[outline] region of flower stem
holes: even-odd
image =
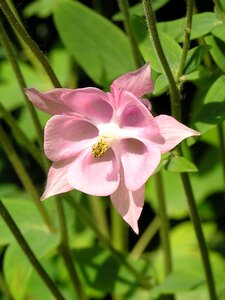
[[[210,263],[210,261],[207,247],[203,232],[201,225],[200,217],[199,216],[193,193],[189,178],[187,173],[180,173],[182,181],[186,195],[189,207],[190,215],[192,221],[194,226],[199,246],[202,259],[206,276],[210,298],[212,300],[217,300],[212,270]]]
[[[160,227],[160,221],[158,217],[155,217],[151,223],[149,225],[141,236],[138,241],[133,248],[130,253],[130,257],[135,258],[133,259],[138,259],[141,255],[153,237],[159,229]]]
[[[180,120],[181,116],[180,105],[181,97],[180,92],[177,86],[175,81],[171,70],[163,50],[161,44],[156,26],[156,20],[152,5],[151,0],[143,0],[144,7],[146,19],[147,24],[150,36],[153,42],[154,48],[161,64],[165,75],[169,84],[170,99],[171,103],[171,108],[173,116],[177,119]]]
[[[128,0],[117,0],[120,10],[123,15],[123,19],[124,27],[128,37],[130,44],[134,60],[137,68],[141,67],[143,64],[143,59],[138,48],[134,37],[131,28],[130,23],[129,4]]]
[[[225,144],[224,133],[223,124],[219,124],[217,128],[218,128],[218,132],[220,147],[220,153],[222,165],[223,173],[224,189],[225,191]]]
[[[66,195],[66,201],[70,204],[72,208],[76,210],[82,218],[83,222],[85,222],[96,234],[99,239],[102,243],[111,253],[113,257],[131,273],[139,284],[144,288],[149,289],[151,286],[148,279],[143,274],[138,271],[126,260],[122,254],[113,247],[110,240],[106,237],[101,232],[96,225],[95,221],[93,219],[83,206],[77,201],[73,199],[72,199],[70,195]]]
[[[58,197],[56,197],[56,204],[59,221],[60,235],[61,240],[60,242],[59,249],[59,253],[60,253],[62,257],[66,267],[69,273],[72,284],[77,295],[80,300],[87,300],[87,298],[85,294],[76,271],[75,268],[73,260],[71,254],[69,246],[68,232],[67,231],[65,215],[62,201],[64,201]]]
[[[5,0],[0,0],[0,6],[7,19],[16,32],[20,33],[19,34],[26,44],[32,51],[38,59],[44,68],[50,79],[54,87],[61,87],[60,83],[53,70],[44,54],[41,51],[38,46],[31,38],[27,32],[20,24]]]
[[[186,23],[184,37],[184,41],[183,46],[181,59],[179,67],[176,78],[177,84],[179,84],[180,77],[184,74],[183,73],[185,66],[186,60],[190,46],[190,38],[191,32],[192,18],[193,12],[194,0],[187,0],[186,20]]]
[[[55,284],[49,276],[41,265],[36,257],[30,247],[21,233],[18,227],[14,221],[6,208],[0,198],[0,214],[10,230],[14,237],[17,241],[20,247],[32,265],[51,292],[56,298],[58,300],[65,300],[65,299]]]
[[[121,252],[126,252],[128,244],[128,227],[116,210],[115,210],[113,206],[112,205],[110,209],[111,217],[111,236],[112,246],[117,250]]]
[[[156,185],[156,189],[158,201],[158,212],[160,220],[160,235],[161,239],[164,258],[164,271],[166,276],[170,274],[172,271],[172,258],[170,241],[169,236],[169,221],[167,215],[166,201],[165,198],[163,182],[162,176],[160,171],[155,174]],[[167,295],[163,295],[163,299],[167,300],[171,300],[175,299],[173,294],[169,294]]]
[[[2,145],[4,150],[15,170],[18,176],[24,187],[28,193],[31,197],[35,204],[43,219],[51,231],[53,231],[53,225],[49,216],[40,201],[39,196],[34,186],[19,157],[13,147],[13,146],[7,136],[2,126],[0,124],[0,142]]]
[[[0,40],[5,49],[7,53],[7,55],[12,67],[18,82],[22,93],[23,93],[25,101],[27,107],[34,125],[36,132],[40,148],[42,149],[42,156],[43,162],[47,170],[48,165],[46,159],[44,155],[43,147],[43,143],[42,130],[41,125],[34,107],[27,97],[23,92],[23,91],[26,86],[24,78],[21,71],[14,52],[13,48],[4,28],[1,21],[0,22]]]
[[[168,275],[172,270],[172,259],[170,242],[169,235],[169,223],[167,215],[167,211],[165,197],[163,183],[162,176],[160,172],[157,172],[155,175],[156,189],[158,201],[158,212],[160,219],[160,233],[164,257],[165,275]]]
[[[106,215],[103,203],[104,199],[96,196],[93,196],[89,195],[88,198],[89,205],[92,211],[93,216],[95,219],[99,229],[105,236],[109,237],[109,227],[108,222],[106,218]]]

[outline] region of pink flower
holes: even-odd
[[[144,197],[144,184],[154,172],[160,162],[161,155],[173,148],[184,139],[190,136],[199,135],[197,132],[183,125],[170,116],[164,115],[153,117],[145,104],[138,98],[153,90],[153,84],[150,78],[150,66],[147,64],[140,69],[117,78],[111,85],[111,93],[106,93],[96,88],[66,89],[54,89],[46,93],[41,93],[33,89],[25,89],[26,94],[33,103],[39,109],[52,115],[45,127],[44,142],[45,154],[53,163],[49,171],[46,188],[42,200],[54,195],[76,189],[88,194],[100,196],[110,195],[114,207],[127,223],[138,233],[138,220],[143,207]]]

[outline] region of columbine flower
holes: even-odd
[[[52,115],[45,128],[44,141],[44,148],[46,156],[53,162],[48,174],[47,184],[42,199],[61,193],[76,189],[91,195],[104,196],[110,195],[114,207],[127,223],[138,233],[138,226],[137,222],[142,211],[144,199],[144,184],[157,168],[162,154],[170,150],[185,138],[199,133],[183,125],[170,116],[164,115],[153,117],[145,104],[140,101],[140,97],[153,90],[153,84],[150,78],[150,66],[147,64],[140,69],[117,78],[111,85],[111,93],[106,93],[96,88],[66,89],[55,89],[46,93],[41,93],[33,89],[26,89],[26,93],[29,98],[39,109]]]

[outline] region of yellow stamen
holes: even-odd
[[[103,156],[105,152],[106,152],[109,147],[109,146],[104,139],[99,139],[101,140],[97,142],[97,143],[92,146],[92,154],[95,158]]]

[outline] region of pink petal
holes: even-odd
[[[96,88],[67,89],[64,89],[54,89],[48,92],[44,93],[39,92],[34,89],[25,89],[26,94],[36,107],[43,111],[53,115],[58,114],[70,114],[72,113],[81,114],[88,118],[97,122],[109,122],[112,116],[113,112],[112,106],[109,103],[108,95],[102,91]]]
[[[138,220],[142,211],[143,206],[144,202],[144,197],[145,187],[143,186],[139,189],[133,192],[128,190],[127,189],[123,181],[121,180],[120,184],[117,190],[110,197],[114,207],[122,217],[132,228],[137,235],[139,232],[138,224]]]
[[[71,163],[71,160],[63,160],[65,161],[58,162],[54,162],[50,168],[48,174],[47,182],[45,190],[40,200],[44,200],[49,197],[55,195],[67,192],[73,189],[73,187],[68,183],[67,176],[68,169]]]
[[[114,89],[115,90],[123,90],[131,92],[134,95],[139,98],[140,97],[147,93],[149,93],[153,91],[153,83],[151,79],[150,80],[150,75],[151,71],[149,62],[141,68],[135,71],[125,74],[113,81],[113,82],[111,86],[112,93]]]
[[[45,93],[38,92],[36,89],[32,88],[28,88],[24,89],[24,91],[27,96],[32,103],[39,109],[43,111],[52,115],[65,113],[70,110],[68,106],[62,101],[62,96],[66,93],[70,91],[69,89],[59,88],[57,88]]]
[[[68,180],[71,185],[76,189],[88,194],[100,196],[105,196],[113,193],[117,188],[119,184],[120,178],[119,171],[120,173],[120,167],[119,162],[116,157],[112,149],[110,147],[102,157],[96,158],[92,156],[91,151],[85,151],[77,157],[69,169],[68,176]]]
[[[63,115],[54,115],[47,123],[45,129],[44,141],[44,145],[45,153],[48,158],[53,161],[58,161],[66,159],[74,156],[85,148],[90,147],[94,143],[94,139],[98,136],[98,129],[91,123],[73,116]]]
[[[128,190],[133,191],[138,189],[145,184],[145,183],[155,170],[160,162],[161,155],[159,149],[149,142],[144,143],[138,140],[134,139],[126,139],[121,141],[119,150],[122,164],[124,172],[124,178],[125,184]]]
[[[192,136],[196,136],[200,135],[200,133],[196,131],[191,129],[179,122],[174,118],[166,115],[160,115],[154,118],[159,127],[160,134],[164,137],[165,141],[165,143],[161,144],[158,145],[159,149],[160,149],[161,153],[164,153],[171,150],[173,148],[183,140],[188,137]]]
[[[157,143],[164,143],[164,138],[160,135],[158,126],[154,118],[149,110],[134,96],[129,92],[125,91],[120,94],[120,104],[117,109],[117,113],[119,121],[119,125],[122,130],[123,128],[123,136],[139,138],[139,137],[147,139]]]

